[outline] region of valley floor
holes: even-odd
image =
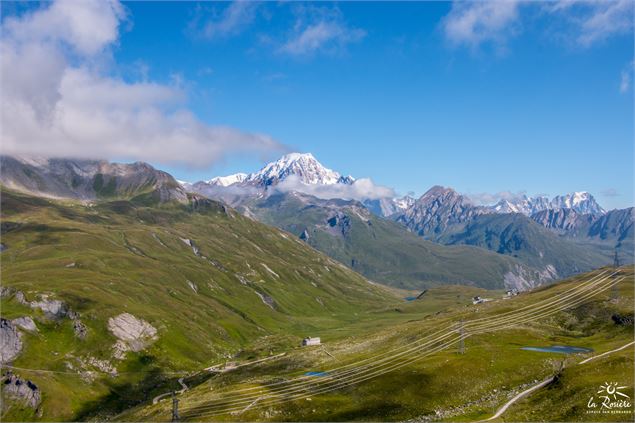
[[[361,420],[384,421],[473,421],[489,419],[513,397],[544,380],[549,382],[510,405],[494,419],[508,421],[633,421],[633,405],[609,412],[595,412],[588,405],[592,397],[598,401],[598,389],[607,382],[620,384],[624,395],[633,398],[633,348],[624,346],[633,342],[633,270],[624,268],[616,279],[609,269],[603,269],[508,299],[501,299],[477,305],[458,303],[432,313],[424,313],[386,327],[359,326],[342,337],[323,336],[324,346],[294,349],[274,360],[218,373],[178,395],[180,418],[187,421],[342,421]],[[153,404],[144,404],[121,414],[115,419],[130,421],[166,421],[171,418],[172,402],[168,400]],[[560,345],[592,349],[582,355],[529,351],[522,347],[548,347]],[[406,304],[401,312],[410,313],[426,302]]]

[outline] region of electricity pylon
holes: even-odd
[[[178,405],[179,401],[177,397],[176,398],[176,393],[174,390],[172,393],[172,422],[178,422],[180,419],[178,411]]]

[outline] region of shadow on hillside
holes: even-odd
[[[129,377],[125,380],[120,379],[126,375],[104,381],[109,389],[109,393],[92,401],[85,403],[71,420],[76,421],[92,421],[111,420],[117,415],[131,408],[143,403],[150,403],[155,396],[181,388],[178,382],[179,375],[166,375],[161,368],[155,366],[144,371],[142,378]],[[185,379],[188,386],[192,387],[204,382],[210,377],[194,377]],[[154,356],[142,356],[139,361],[145,364],[150,364],[154,362]]]

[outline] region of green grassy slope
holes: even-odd
[[[2,221],[2,285],[22,291],[30,302],[43,293],[68,304],[89,329],[85,341],[75,338],[70,318],[51,319],[10,297],[2,298],[2,317],[8,319],[32,315],[39,329],[37,334],[23,333],[24,347],[14,366],[62,373],[17,372],[23,377],[33,381],[43,392],[42,419],[65,420],[94,415],[97,410],[114,411],[146,398],[177,377],[168,372],[193,371],[229,359],[239,353],[246,356],[262,356],[297,345],[302,337],[322,330],[338,328],[345,324],[371,319],[401,300],[338,263],[312,249],[290,235],[251,220],[217,203],[200,199],[189,206],[172,203],[147,207],[127,201],[102,202],[91,206],[70,202],[56,202],[3,190],[1,199]],[[158,341],[141,353],[130,353],[122,363],[112,358],[112,346],[116,339],[107,329],[107,319],[124,312],[142,318],[158,329]],[[78,364],[91,358],[110,361],[121,374],[114,379],[97,372],[94,381],[79,372],[97,369]],[[13,408],[4,414],[4,419],[36,419],[40,417]],[[182,239],[192,240],[199,251],[197,255]],[[270,306],[261,300],[261,296],[274,300]]]
[[[440,284],[460,284],[473,285],[492,289],[503,287],[504,275],[509,272],[517,272],[517,267],[522,263],[514,258],[471,246],[446,246],[427,241],[407,231],[399,224],[375,216],[361,207],[356,207],[345,201],[321,201],[313,198],[309,204],[304,197],[291,193],[271,195],[266,199],[247,205],[248,211],[264,222],[281,228],[299,236],[306,228],[308,235],[308,244],[373,280],[396,287],[410,289],[423,288]],[[341,217],[339,221],[327,222],[339,213]],[[533,276],[534,271],[528,270],[527,274]]]
[[[535,321],[505,320],[509,327],[468,337],[465,342],[466,354],[457,354],[457,344],[425,357],[422,352],[412,352],[397,359],[394,349],[405,348],[421,337],[455,324],[462,318],[465,322],[480,318],[487,322],[527,307],[532,310],[541,302],[547,302],[589,280],[593,275],[587,274],[507,300],[501,299],[475,306],[468,302],[431,314],[421,311],[422,303],[411,303],[403,312],[411,314],[413,320],[396,326],[365,331],[351,331],[345,340],[322,338],[333,357],[323,354],[320,349],[299,349],[276,361],[215,376],[180,396],[181,417],[189,421],[398,421],[409,419],[417,421],[476,421],[489,417],[514,395],[535,383],[557,373],[563,362],[565,366],[559,383],[549,387],[547,393],[537,393],[536,400],[526,407],[510,408],[508,421],[567,421],[590,420],[583,414],[590,395],[595,395],[600,380],[617,381],[629,387],[626,393],[632,397],[633,377],[632,351],[583,365],[577,365],[584,358],[620,347],[633,340],[633,268],[622,271],[618,302],[611,301],[607,291]],[[271,387],[263,389],[261,402],[247,408],[251,400],[242,403],[234,414],[216,412],[212,400],[220,398],[237,399],[236,390],[254,388],[302,376],[307,371],[325,371],[373,357],[376,364],[382,353],[405,365],[361,383],[319,394],[316,387],[305,387],[300,398],[289,396],[266,396]],[[169,417],[170,402],[136,408],[123,415],[124,420],[161,420]],[[522,346],[547,346],[566,345],[591,348],[594,353],[569,355],[522,350]],[[618,324],[611,318],[615,315],[630,316],[631,324]],[[600,421],[632,421],[632,414],[616,418],[603,416]],[[272,399],[282,399],[281,403],[266,404]],[[604,360],[613,364],[603,366]],[[353,373],[358,376],[364,368]]]
[[[553,266],[560,276],[565,276],[589,270],[612,263],[609,252],[601,246],[588,243],[584,244],[578,243],[568,238],[560,236],[543,227],[522,214],[488,214],[474,217],[470,222],[456,226],[441,237],[440,242],[455,245],[469,245],[476,246],[514,257],[532,268],[544,269],[549,265]]]

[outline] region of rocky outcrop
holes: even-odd
[[[200,251],[193,241],[190,239],[185,238],[181,238],[181,241],[192,249],[193,253],[197,256],[200,256]]]
[[[0,287],[0,298],[9,298],[13,297],[18,303],[25,305],[27,305],[27,302],[24,295],[22,291],[16,290],[16,289],[12,287],[11,287],[4,286]]]
[[[328,228],[330,233],[336,234],[340,234],[345,237],[350,233],[352,224],[350,216],[347,215],[341,212],[337,212],[336,214],[330,217],[327,221]]]
[[[506,289],[515,289],[518,291],[525,291],[536,287],[559,277],[557,272],[553,265],[546,265],[544,269],[540,271],[533,271],[517,264],[515,267],[504,275],[504,285]]]
[[[61,300],[49,299],[49,296],[46,294],[41,294],[39,300],[30,302],[30,307],[34,309],[40,309],[47,317],[52,318],[59,318],[64,317],[69,313],[69,309],[65,303]]]
[[[23,379],[16,375],[9,373],[3,380],[2,384],[3,386],[3,393],[5,398],[20,402],[27,406],[37,410],[41,402],[41,393],[38,387],[31,381]]]
[[[85,339],[87,334],[87,327],[78,319],[74,319],[73,322],[73,328],[75,336],[80,339]]]
[[[36,325],[34,321],[31,317],[27,316],[14,319],[11,322],[13,325],[21,329],[25,330],[29,332],[37,332],[38,330]]]
[[[0,286],[0,298],[8,298],[12,296],[15,292],[15,289],[11,287],[4,286]]]
[[[266,294],[258,292],[259,291],[254,291],[259,297],[264,304],[275,310],[275,306],[276,304],[274,299],[270,296]]]
[[[21,338],[22,334],[17,329],[10,321],[2,318],[0,321],[0,363],[6,363],[10,362],[18,356],[23,346]]]
[[[137,352],[143,350],[157,339],[157,330],[149,323],[142,319],[140,319],[129,313],[123,313],[108,320],[108,330],[119,340],[113,345],[114,357],[122,359],[128,351]]]
[[[616,325],[625,326],[633,326],[634,324],[634,319],[633,315],[628,315],[616,313],[611,316],[611,318]]]

